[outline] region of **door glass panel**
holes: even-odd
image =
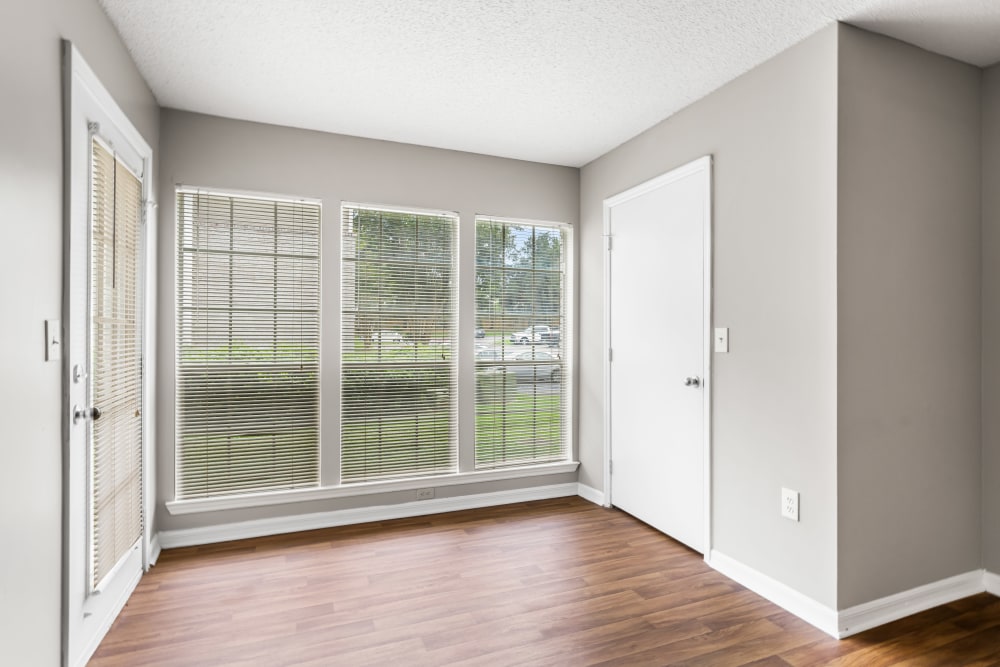
[[[143,523],[141,490],[142,467],[141,368],[139,279],[140,231],[142,208],[142,183],[96,138],[92,144],[90,295],[90,405],[99,410],[92,413],[89,451],[91,587],[95,589],[141,536]]]

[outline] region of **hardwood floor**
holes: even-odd
[[[983,593],[838,642],[710,569],[698,555],[621,512],[601,508],[578,498],[566,498],[166,551],[138,588],[91,661],[92,667],[154,665],[339,665],[355,667],[366,665],[715,665],[1000,665],[1000,599]]]

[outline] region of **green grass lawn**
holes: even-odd
[[[199,478],[211,479],[225,473],[238,480],[228,492],[235,493],[259,489],[259,484],[269,480],[268,488],[289,488],[314,485],[318,467],[314,443],[319,434],[293,426],[270,433],[239,432],[239,425],[231,424],[224,434],[198,432],[177,434],[186,456],[178,464],[183,487],[188,489],[186,497],[199,497]],[[411,409],[411,414],[389,418],[380,415],[393,413],[393,409],[367,419],[344,419],[341,430],[342,479],[346,482],[453,471],[456,466],[450,411],[446,402],[427,401],[396,406],[403,411]],[[561,416],[561,393],[536,394],[519,391],[514,383],[495,385],[484,383],[485,390],[477,396],[475,435],[477,468],[500,467],[535,461],[550,461],[564,458],[564,426]]]

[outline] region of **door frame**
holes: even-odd
[[[73,284],[71,253],[80,251],[73,245],[73,229],[90,228],[90,122],[105,123],[103,137],[114,136],[115,151],[128,157],[127,163],[140,164],[142,175],[142,219],[140,225],[140,269],[139,282],[140,313],[142,444],[142,493],[143,531],[140,550],[143,573],[155,562],[159,550],[153,538],[152,526],[155,498],[154,444],[155,428],[155,339],[156,244],[154,159],[152,149],[118,105],[71,41],[62,40],[63,125],[63,258],[62,339],[66,348],[70,347],[71,333],[81,327],[90,327],[89,321],[75,322],[72,310]],[[76,655],[71,655],[71,616],[75,599],[71,586],[79,580],[80,553],[73,553],[70,531],[73,513],[79,510],[70,504],[83,502],[73,497],[80,492],[73,477],[78,473],[71,451],[73,359],[69,348],[62,352],[62,490],[63,502],[62,543],[61,661],[65,665],[85,664],[121,610],[138,581],[131,582],[122,598],[115,601],[114,613],[102,620],[94,638]]]
[[[712,350],[713,272],[712,267],[713,249],[712,242],[713,210],[712,206],[713,160],[712,155],[706,155],[605,199],[603,205],[604,275],[604,352],[603,356],[604,394],[603,471],[604,507],[611,507],[613,500],[613,485],[611,471],[612,446],[611,343],[611,256],[612,252],[611,215],[613,207],[700,172],[707,172],[706,186],[704,194],[704,240],[703,311],[704,375],[702,383],[704,408],[703,440],[704,480],[704,560],[709,561],[712,547],[711,517],[712,481],[711,413],[712,399]]]

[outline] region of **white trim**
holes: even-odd
[[[149,565],[150,567],[155,566],[161,553],[162,549],[159,537],[159,533],[155,533],[150,541]]]
[[[713,161],[711,156],[705,156],[694,162],[698,169],[704,168],[707,172],[706,187],[704,195],[705,212],[703,258],[703,319],[704,324],[703,341],[704,346],[703,413],[704,535],[703,554],[710,554],[712,546],[712,511],[712,398],[714,391],[714,382],[712,367],[714,345],[713,320],[714,291],[713,286]]]
[[[985,587],[983,570],[975,570],[917,587],[852,607],[839,612],[838,637],[843,638],[911,615],[928,609],[983,592]]]
[[[703,328],[703,416],[704,534],[703,552],[707,559],[712,547],[712,442],[711,438],[713,382],[712,373],[713,338],[712,327],[713,293],[712,198],[713,176],[712,172],[713,160],[711,155],[706,155],[604,200],[603,209],[603,234],[605,241],[604,276],[604,348],[603,352],[604,398],[603,485],[607,506],[613,503],[613,483],[610,468],[611,454],[611,308],[611,210],[616,206],[703,171],[707,171],[703,251]]]
[[[574,225],[570,223],[558,221],[526,218],[520,218],[498,215],[492,215],[480,213],[476,213],[474,218],[477,222],[482,219],[492,222],[499,222],[517,225],[548,226],[563,229],[573,229]]]
[[[341,200],[341,223],[343,219],[343,208],[350,208],[409,214],[429,216],[454,217],[457,221],[461,219],[458,211],[441,210],[433,209],[425,209],[414,207],[380,204],[356,202]]]
[[[433,514],[577,495],[579,486],[575,483],[561,484],[429,500],[407,502],[391,505],[339,510],[288,517],[279,517],[197,528],[160,531],[159,542],[165,549],[206,544],[347,525]]]
[[[984,591],[996,596],[1000,596],[1000,575],[987,571],[983,571],[983,577]]]
[[[712,550],[706,562],[717,571],[807,622],[835,638],[839,638],[838,612],[818,602],[796,590],[716,550]]]
[[[96,631],[91,636],[90,640],[73,664],[77,667],[85,667],[97,649],[130,597],[142,577],[141,568],[126,586],[112,608],[111,613],[107,614]]]
[[[605,208],[610,208],[631,200],[647,193],[661,188],[671,183],[676,182],[705,169],[711,169],[712,158],[709,154],[680,166],[652,179],[646,181],[604,200]]]
[[[1000,596],[1000,576],[983,570],[976,570],[944,579],[838,611],[832,609],[772,578],[714,549],[705,561],[714,569],[835,638],[842,639],[864,631],[926,610],[986,591]]]
[[[148,183],[143,210],[142,240],[145,254],[144,265],[142,306],[144,319],[142,325],[142,434],[143,444],[142,475],[144,516],[143,557],[143,568],[146,572],[155,562],[152,542],[155,537],[149,525],[156,510],[156,436],[157,430],[156,411],[158,382],[157,375],[157,327],[158,245],[157,241],[158,233],[157,204],[154,198],[155,186],[153,181],[155,165],[151,162],[148,166]]]
[[[175,184],[175,193],[214,195],[224,197],[236,197],[250,199],[270,201],[276,201],[284,203],[299,203],[316,205],[322,207],[323,201],[319,198],[294,195],[273,193],[261,191],[245,190],[230,188],[204,187],[180,184]]]
[[[611,204],[605,199],[603,210],[603,237],[604,242],[603,283],[603,345],[602,352],[603,388],[603,438],[602,447],[603,487],[606,503],[610,508],[612,497],[611,462],[611,326],[611,257],[612,245],[610,232],[611,224]]]
[[[589,502],[602,506],[607,506],[605,503],[605,493],[582,483],[578,483],[578,495]]]
[[[454,474],[352,484],[337,486],[246,494],[224,497],[167,501],[166,507],[170,514],[176,515],[237,509],[339,498],[418,489],[444,487],[467,484],[575,472],[580,462],[571,461],[521,467],[459,473]]]

